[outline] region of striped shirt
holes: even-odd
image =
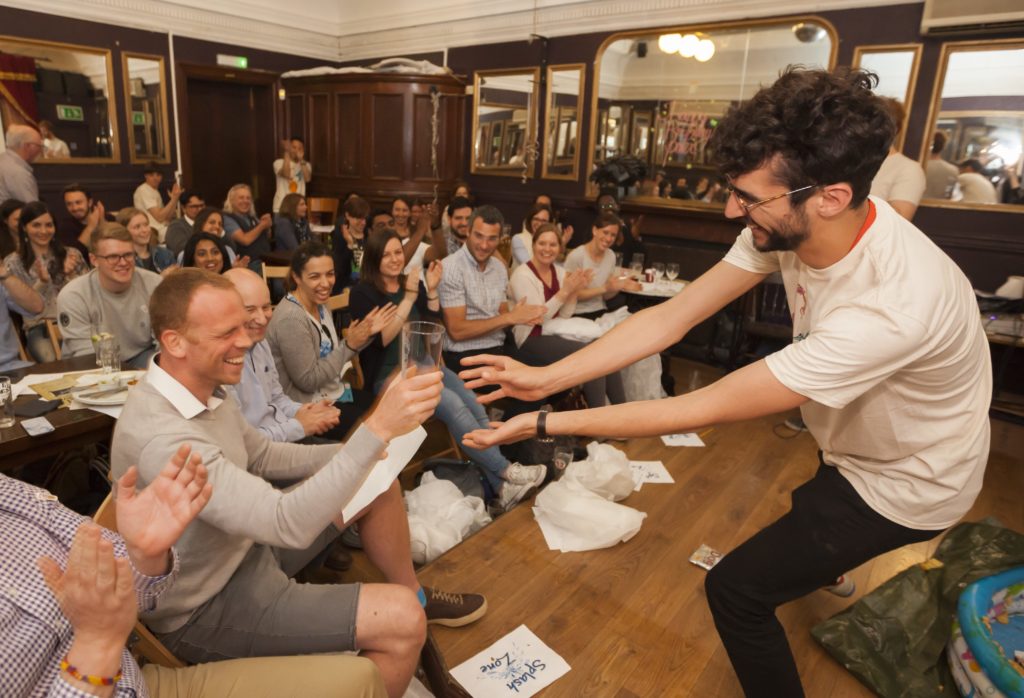
[[[0,667],[0,696],[86,697],[90,695],[69,684],[60,671],[59,664],[72,645],[75,631],[46,584],[35,562],[41,557],[49,557],[65,568],[73,537],[79,526],[88,519],[64,507],[49,492],[0,474]],[[178,559],[175,553],[172,572],[160,577],[148,577],[132,569],[139,609],[153,610],[159,596],[171,585],[178,569]],[[138,666],[126,648],[122,654],[122,676],[113,694],[119,698],[140,698],[149,695]],[[104,531],[103,536],[113,543],[115,555],[123,558],[127,554],[123,540],[115,533]]]
[[[488,258],[486,268],[482,271],[466,245],[446,258],[442,262],[442,278],[438,289],[441,308],[466,307],[466,320],[488,319],[499,315],[501,305],[507,301],[508,271],[504,264],[493,256]],[[457,342],[446,334],[444,350],[454,352],[461,352],[502,346],[505,340],[505,330],[500,328],[482,335]]]

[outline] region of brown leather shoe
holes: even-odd
[[[427,600],[425,611],[428,624],[436,624],[451,627],[459,627],[472,623],[479,619],[486,613],[487,607],[486,599],[482,595],[476,594],[457,594],[441,591],[428,587],[422,587]]]

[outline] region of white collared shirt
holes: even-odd
[[[206,405],[202,402],[183,385],[166,371],[160,367],[156,359],[160,354],[156,354],[151,360],[149,368],[145,378],[162,396],[166,398],[185,419],[192,419],[207,410],[212,411],[216,409],[224,402],[223,391],[219,386]]]

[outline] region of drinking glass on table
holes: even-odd
[[[12,427],[15,424],[14,397],[11,378],[6,376],[0,376],[0,428]]]
[[[680,270],[678,263],[668,263],[665,268],[665,272],[667,277],[670,281],[674,281],[678,278]]]
[[[407,322],[402,328],[401,349],[401,364],[402,376],[406,374],[409,366],[415,366],[418,373],[425,373],[439,370],[445,330],[443,326],[437,323],[421,321]]]
[[[112,336],[102,336],[98,343],[98,358],[104,374],[109,374],[115,372],[120,371],[120,348],[116,338]]]
[[[630,266],[631,276],[636,280],[643,280],[644,274],[643,264],[642,261],[633,261]]]
[[[622,252],[616,252],[615,255],[615,266],[617,270],[622,270],[624,267],[624,257]]]
[[[639,264],[640,269],[643,270],[645,258],[643,253],[634,253],[631,258],[631,268]]]

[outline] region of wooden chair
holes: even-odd
[[[22,335],[21,324],[20,322],[14,322],[12,329],[18,345],[19,358],[23,361],[31,361],[27,353]],[[11,316],[15,315],[13,312]]]
[[[339,199],[335,198],[319,197],[307,197],[308,214],[308,218],[311,225],[326,226],[334,227],[339,207]]]
[[[181,668],[187,665],[173,655],[148,629],[141,621],[137,620],[132,636],[129,640],[129,646],[133,654],[144,658],[151,663],[170,668]],[[112,531],[117,531],[115,509],[112,494],[107,496],[93,516],[94,521],[99,525]]]
[[[290,272],[290,267],[286,266],[272,266],[265,263],[261,265],[263,276],[265,281],[269,282],[270,279],[287,279]]]
[[[48,335],[50,340],[57,360],[62,360],[62,334],[56,321],[51,319],[46,319],[46,326]]]

